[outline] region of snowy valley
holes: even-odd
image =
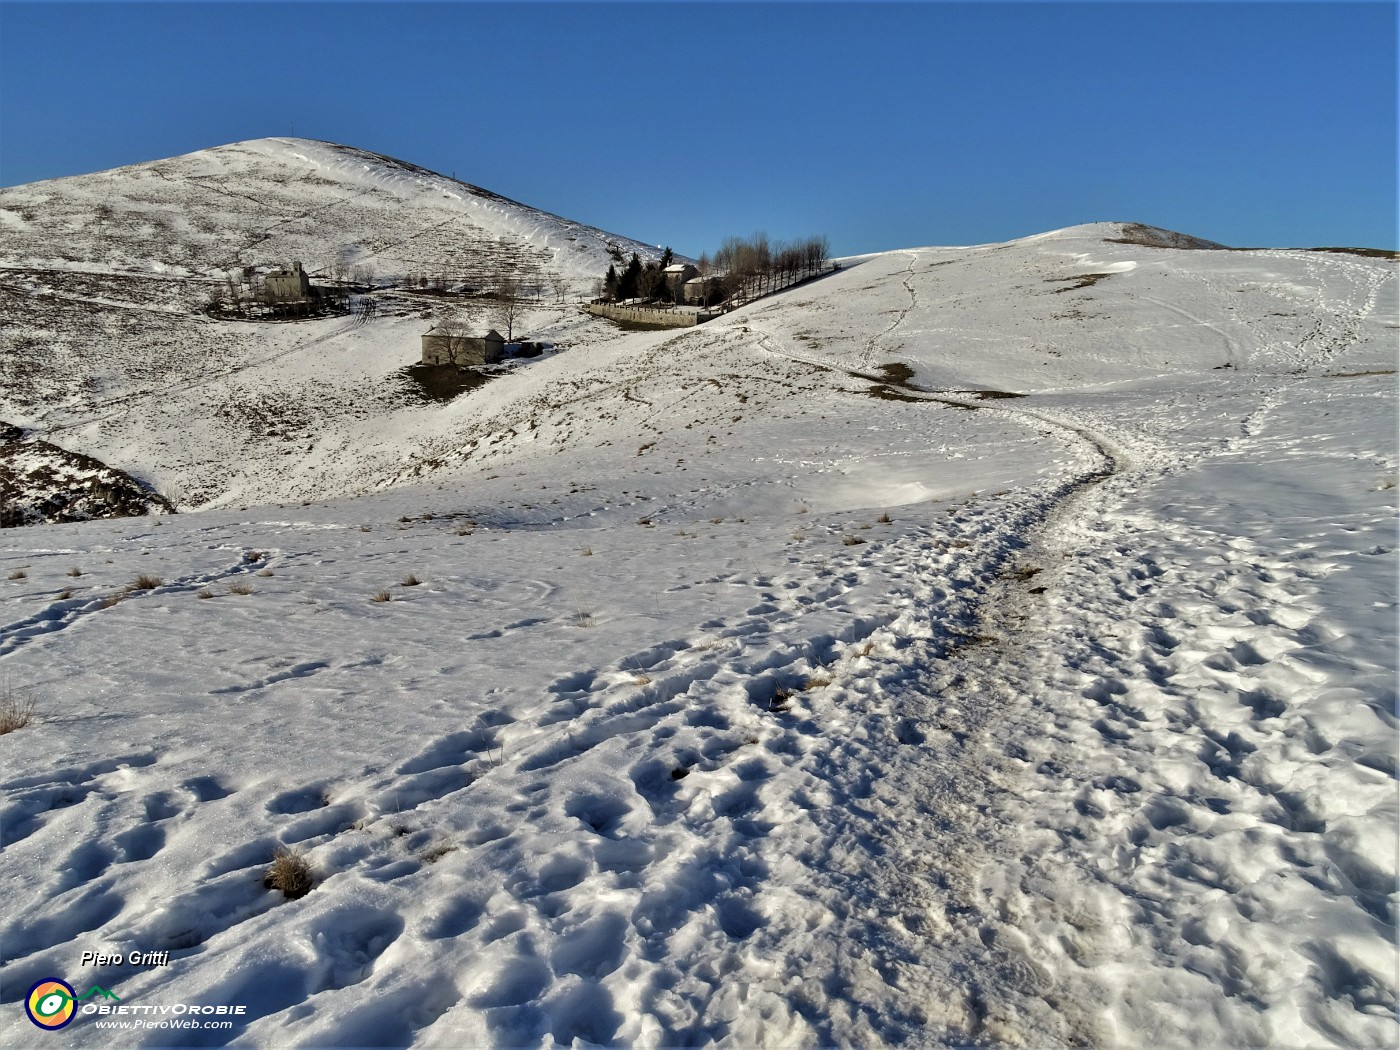
[[[576,309],[610,252],[660,252],[372,153],[272,138],[126,169],[0,191],[1,415],[11,467],[39,441],[129,475],[179,512],[0,530],[0,697],[34,699],[34,717],[0,746],[0,1042],[32,1045],[24,993],[46,976],[115,991],[123,1004],[243,1004],[232,1028],[119,1030],[84,1012],[45,1045],[446,1046],[1393,1046],[1397,1037],[1396,432],[1397,261],[1348,251],[1234,250],[1136,224],[1099,223],[976,247],[925,247],[846,259],[835,273],[683,331],[628,331]],[[439,304],[391,284],[414,269],[470,276],[482,258],[535,259],[560,285],[527,309],[517,331],[557,348],[447,402],[426,401],[404,375]],[[209,317],[204,304],[229,267],[298,260],[317,273],[339,264],[374,268],[378,313],[269,324]],[[263,882],[279,849],[306,858],[315,887],[293,900]],[[169,952],[167,965],[79,964],[83,953]]]

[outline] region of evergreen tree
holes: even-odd
[[[642,265],[638,255],[634,252],[625,271],[620,277],[617,298],[621,300],[631,299],[637,296],[639,283],[642,270]]]

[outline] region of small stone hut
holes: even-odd
[[[433,365],[484,365],[498,363],[504,355],[505,340],[494,328],[483,336],[471,336],[461,329],[436,325],[421,337],[422,363]]]

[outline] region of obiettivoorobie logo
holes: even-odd
[[[76,1004],[97,995],[107,999],[121,1001],[116,994],[95,985],[84,995],[79,998],[70,984],[58,978],[47,978],[34,983],[25,999],[25,1010],[30,1021],[42,1029],[56,1031],[71,1023],[76,1014]]]

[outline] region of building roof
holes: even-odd
[[[452,338],[479,338],[487,340],[505,342],[504,336],[494,329],[490,329],[485,335],[479,336],[472,335],[467,329],[454,326],[434,325],[423,335],[431,335],[444,336]]]

